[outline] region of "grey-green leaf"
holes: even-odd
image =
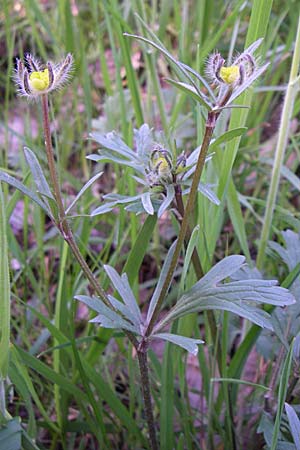
[[[22,446],[21,445],[21,439],[22,429],[19,418],[15,418],[8,421],[3,428],[0,429],[0,448],[7,450],[21,450]]]
[[[295,411],[292,406],[291,406],[287,403],[285,403],[285,408],[289,423],[291,432],[296,448],[296,450],[300,450],[300,421]]]
[[[124,141],[120,138],[116,132],[113,131],[105,135],[96,132],[90,134],[90,137],[104,147],[110,150],[112,150],[121,155],[127,158],[132,159],[136,159],[136,153],[127,146]]]
[[[236,255],[225,258],[217,264],[200,280],[186,293],[185,292],[176,304],[160,323],[156,331],[163,328],[166,324],[178,318],[190,313],[216,309],[225,310],[239,315],[249,320],[258,325],[272,330],[272,326],[269,315],[260,309],[248,304],[250,302],[266,303],[278,306],[292,305],[295,301],[294,297],[287,289],[277,286],[277,281],[272,280],[250,279],[243,280],[220,284],[219,283],[232,275],[242,267],[245,260],[244,256]]]
[[[49,217],[53,217],[49,208],[37,195],[25,186],[25,185],[15,178],[6,173],[7,172],[0,171],[0,181],[4,182],[14,187],[20,191],[25,195],[30,198],[44,210]]]
[[[194,355],[197,355],[198,351],[198,345],[202,344],[205,342],[204,341],[183,336],[173,334],[169,333],[159,333],[151,336],[151,338],[155,338],[165,340],[170,342],[176,345],[181,347],[186,350],[190,353]]]
[[[91,297],[84,295],[79,295],[74,298],[86,304],[90,308],[99,313],[100,314],[90,321],[93,322],[98,323],[107,328],[120,329],[124,329],[130,331],[134,333],[140,334],[138,327],[121,317],[119,314],[108,307],[97,297]]]
[[[149,215],[153,215],[154,213],[154,209],[151,200],[151,196],[149,192],[146,192],[142,194],[141,198],[142,204],[145,210]]]
[[[91,185],[102,176],[103,172],[99,172],[89,180],[88,181],[81,189],[75,198],[66,210],[66,214],[70,213],[69,212],[75,205],[80,198]]]
[[[53,200],[54,200],[54,197],[44,174],[40,164],[36,156],[29,148],[25,147],[24,148],[24,153],[35,183],[36,185],[37,191],[41,194]]]
[[[166,81],[170,84],[171,84],[195,100],[200,103],[209,111],[211,111],[212,107],[212,105],[205,100],[203,96],[199,94],[199,93],[195,88],[194,86],[187,83],[177,81],[172,79],[166,78],[165,77],[165,81]]]
[[[142,323],[142,317],[134,295],[131,289],[129,284],[127,275],[124,273],[120,276],[114,268],[108,265],[104,265],[104,268],[114,287],[117,291],[128,308],[132,313],[135,317],[138,323]]]
[[[166,190],[166,195],[163,201],[160,206],[157,214],[158,216],[159,219],[162,215],[167,209],[172,202],[175,196],[175,190],[173,185],[167,185]]]
[[[235,138],[238,137],[242,136],[247,130],[247,128],[245,127],[240,127],[228,131],[224,133],[212,142],[209,147],[209,151],[213,150],[220,145],[226,143]]]

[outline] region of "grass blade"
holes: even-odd
[[[0,310],[1,308],[0,320],[0,378],[4,379],[7,375],[8,370],[9,358],[10,330],[10,283],[9,274],[8,251],[6,221],[6,216],[2,186],[0,182],[0,256],[0,288],[1,292],[0,301]],[[4,414],[6,411],[0,411]]]

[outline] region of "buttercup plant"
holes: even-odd
[[[136,170],[140,176],[134,176],[146,191],[125,199],[112,194],[106,197],[110,204],[105,204],[93,211],[92,215],[109,211],[118,204],[139,202],[136,211],[159,216],[172,204],[179,214],[180,229],[177,240],[170,247],[150,301],[146,317],[142,315],[126,273],[120,274],[112,267],[107,265],[103,268],[120,298],[107,294],[81,254],[69,224],[70,208],[65,209],[57,176],[51,139],[48,103],[48,94],[68,80],[73,61],[69,54],[60,65],[47,64],[42,67],[32,55],[27,55],[25,62],[18,60],[15,78],[21,95],[41,101],[46,151],[48,161],[50,184],[32,150],[25,148],[25,153],[36,187],[36,192],[31,191],[17,180],[4,172],[0,172],[0,180],[10,184],[23,192],[39,205],[49,216],[69,246],[94,292],[94,295],[77,295],[76,298],[98,313],[92,321],[104,327],[123,330],[137,352],[141,379],[141,384],[149,433],[149,444],[152,450],[158,449],[155,423],[152,405],[147,354],[151,342],[155,339],[162,339],[180,346],[193,354],[197,354],[198,346],[203,340],[173,334],[165,328],[175,320],[193,312],[208,311],[212,330],[215,326],[215,319],[212,310],[225,310],[243,317],[264,328],[273,329],[269,314],[253,305],[253,302],[284,306],[295,302],[288,290],[277,286],[277,281],[255,279],[223,282],[245,267],[245,258],[237,254],[223,259],[204,275],[198,253],[194,250],[192,260],[198,280],[192,288],[182,294],[173,307],[166,314],[162,311],[179,259],[183,244],[188,245],[194,226],[191,220],[197,194],[201,186],[200,180],[217,121],[223,108],[232,105],[232,101],[254,82],[267,66],[258,67],[253,55],[262,40],[255,42],[227,68],[220,54],[215,54],[209,59],[207,71],[213,82],[213,87],[200,75],[187,66],[177,61],[164,49],[154,42],[138,37],[142,41],[149,43],[160,50],[174,62],[179,72],[187,78],[191,84],[170,80],[172,84],[185,92],[207,109],[205,132],[201,146],[188,156],[181,152],[175,159],[169,150],[152,140],[150,127],[144,124],[135,134],[138,143],[135,152],[115,134],[91,136],[106,150],[99,155],[93,155],[90,159],[116,162]],[[208,93],[204,94],[191,75],[205,87]],[[96,178],[95,177],[82,188],[77,199]],[[185,205],[182,194],[188,195]]]

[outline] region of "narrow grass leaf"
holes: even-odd
[[[104,379],[100,373],[96,371],[94,367],[89,364],[85,359],[82,359],[82,364],[85,368],[85,372],[89,378],[90,381],[94,386],[99,395],[100,399],[105,402],[112,411],[119,419],[124,427],[133,434],[147,447],[146,440],[138,427],[136,420],[132,418],[128,411],[124,405],[119,399],[108,383]]]
[[[52,383],[56,383],[63,389],[71,394],[73,398],[80,402],[88,403],[88,400],[85,394],[67,378],[57,373],[46,365],[46,364],[40,361],[19,347],[15,347],[18,354],[21,360],[25,366],[29,367],[38,373]]]
[[[151,299],[147,315],[147,322],[149,323],[150,320],[154,311],[162,288],[169,270],[170,265],[172,260],[176,245],[177,241],[177,240],[173,242],[173,243],[169,250],[163,265],[156,287]]]
[[[1,291],[0,300],[0,308],[1,312],[0,317],[0,376],[2,379],[6,377],[8,369],[9,359],[10,331],[10,288],[9,267],[8,252],[7,229],[7,224],[6,209],[4,203],[4,199],[1,182],[0,185],[0,256],[0,287]]]
[[[274,427],[272,438],[271,446],[270,450],[276,450],[277,445],[280,433],[280,427],[282,415],[288,387],[289,382],[289,378],[291,370],[293,353],[293,347],[294,343],[293,341],[285,359],[281,373],[280,380],[278,395],[278,399],[277,410]]]
[[[28,388],[25,378],[23,378],[22,373],[19,372],[18,367],[11,361],[11,369],[9,372],[9,377],[11,382],[14,386],[14,388],[18,393],[20,397],[24,402],[28,415],[27,431],[33,437],[37,435],[37,429],[35,417],[35,409],[34,409],[30,391]]]
[[[249,262],[251,261],[251,257],[248,245],[247,236],[245,226],[245,222],[242,213],[237,191],[236,190],[232,177],[230,177],[229,185],[228,188],[227,203],[229,215],[233,225],[236,234],[242,249],[246,257]]]
[[[134,282],[138,275],[139,269],[142,263],[144,257],[147,251],[149,242],[150,242],[154,229],[157,222],[157,215],[147,216],[147,217],[142,227],[132,248],[129,254],[126,262],[122,271],[127,274],[130,285],[132,286]]]
[[[221,377],[223,378],[212,378],[211,381],[214,382],[220,382],[229,383],[246,385],[254,387],[261,389],[265,391],[268,391],[269,389],[268,387],[263,385],[252,382],[245,380],[238,379],[234,378],[225,378]]]
[[[187,273],[190,265],[192,255],[195,248],[199,239],[199,236],[200,228],[198,224],[193,230],[187,247],[183,265],[183,267],[181,275],[180,287],[180,291],[183,292],[185,285]]]
[[[59,432],[57,425],[52,421],[50,417],[47,413],[42,402],[39,397],[34,386],[31,376],[29,374],[28,368],[24,364],[15,347],[13,347],[11,353],[12,359],[12,363],[9,369],[9,375],[16,384],[16,388],[21,394],[25,386],[37,407],[41,415],[47,424],[48,427],[55,432]],[[18,373],[19,377],[14,376],[15,372]],[[21,385],[18,385],[20,381]]]

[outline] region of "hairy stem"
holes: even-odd
[[[52,187],[58,208],[58,214],[59,216],[57,226],[63,237],[71,249],[84,274],[97,294],[106,305],[112,309],[114,309],[111,304],[104,289],[101,286],[86,262],[76,242],[72,231],[67,221],[67,217],[65,213],[56,171],[54,155],[51,139],[49,111],[47,94],[43,94],[42,99],[43,125],[44,129],[46,151]],[[138,345],[138,342],[135,336],[131,333],[125,330],[123,330],[136,349]]]
[[[152,406],[150,385],[148,365],[147,356],[147,350],[143,350],[139,349],[137,352],[139,364],[140,373],[141,377],[141,385],[145,407],[146,418],[148,425],[150,442],[151,450],[158,450],[158,446],[156,436],[154,419]]]
[[[198,280],[203,277],[204,274],[201,263],[197,248],[194,248],[192,255],[192,262],[197,279]],[[215,317],[213,311],[206,311],[210,330],[210,332],[213,339],[217,335],[217,327]],[[185,211],[180,186],[178,185],[179,189],[176,189],[175,199],[176,197],[176,206],[178,211],[182,217],[184,217]],[[185,239],[185,245],[187,246],[191,236],[191,230],[189,226],[188,226]],[[221,373],[221,356],[222,355],[218,354],[218,361],[220,373]],[[183,221],[179,219],[180,223]]]
[[[181,188],[178,184],[175,189],[176,208],[179,213],[181,217],[179,220],[180,224],[182,224],[182,220],[184,216],[185,212],[182,196]],[[192,261],[197,278],[199,279],[204,275],[199,255],[198,254],[196,247],[193,251],[192,256]],[[187,246],[192,234],[191,231],[190,227],[188,225],[185,238],[185,245]]]
[[[205,132],[198,159],[186,207],[182,221],[180,230],[170,267],[163,285],[156,305],[146,331],[146,336],[150,335],[154,327],[163,301],[164,301],[175,271],[182,246],[184,242],[189,225],[197,194],[199,182],[201,177],[205,162],[206,155],[215,126],[218,113],[212,111],[208,113],[208,119],[207,117]]]
[[[67,221],[59,184],[55,165],[55,161],[51,138],[49,113],[48,100],[47,94],[43,94],[42,99],[43,125],[44,131],[46,152],[52,186],[55,199],[57,204],[59,219],[57,225],[64,238],[67,242],[81,267],[85,275],[90,282],[96,292],[106,305],[110,307],[110,303],[105,292],[98,282],[94,275],[87,264],[78,247],[71,229]]]

